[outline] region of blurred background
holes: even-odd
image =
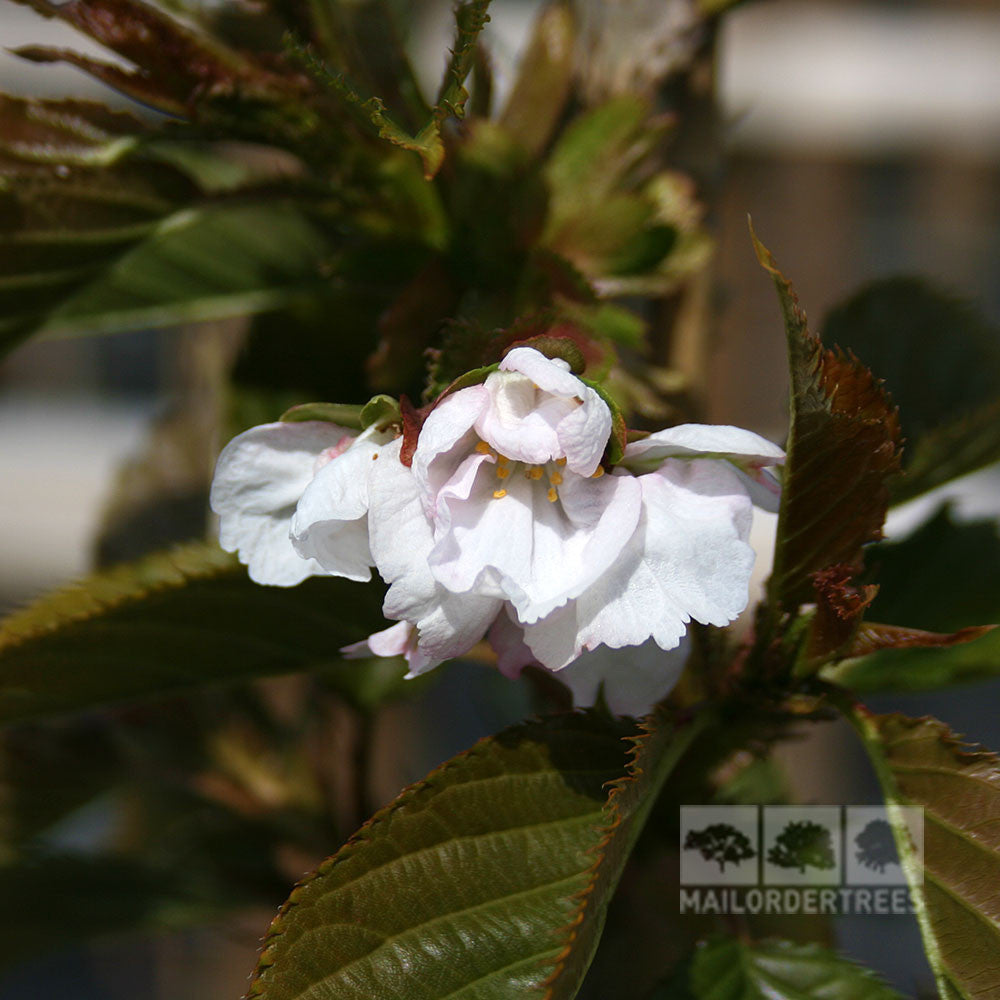
[[[785,432],[784,338],[772,285],[756,263],[747,233],[747,213],[792,280],[815,327],[832,305],[873,278],[902,273],[931,276],[980,305],[993,324],[1000,323],[1000,5],[986,0],[881,3],[760,0],[729,12],[718,37],[717,87],[721,102],[725,160],[715,164],[719,196],[709,221],[716,242],[705,392],[709,421],[749,427],[779,441]],[[204,360],[190,331],[176,330],[30,343],[0,363],[0,609],[7,610],[90,569],[96,529],[114,497],[115,470],[139,449],[152,420],[180,393],[196,399]],[[239,996],[269,914],[253,913],[206,933],[172,935],[144,948],[118,944],[64,953],[44,966],[31,962],[0,977],[0,1000],[43,997],[91,998]],[[784,754],[801,797],[812,802],[875,802],[874,787],[848,733],[835,726]],[[451,731],[427,735],[425,760],[383,763],[380,781],[384,797],[526,707],[514,695],[500,697],[485,674],[464,701]],[[840,943],[858,958],[882,969],[905,994],[927,988],[915,927],[898,918],[845,918],[839,922]],[[872,699],[875,708],[934,714],[958,731],[994,747],[1000,745],[1000,684],[985,684],[940,693]],[[116,97],[73,69],[29,64],[1,52],[0,90],[23,95],[88,95],[115,103]],[[495,0],[485,37],[493,52],[500,91],[509,80],[538,4],[527,0]],[[5,49],[31,41],[94,50],[90,41],[7,0],[0,0],[0,39]],[[433,81],[452,32],[448,0],[420,0],[413,42],[418,68]],[[1000,474],[993,468],[945,488],[965,517],[1000,516]],[[448,679],[423,700],[391,711],[386,725],[420,726],[459,697]],[[894,513],[889,534],[908,531],[941,502],[933,495]],[[210,336],[223,345],[235,329],[220,322]],[[222,442],[208,438],[201,459],[210,463]],[[763,519],[756,531],[763,549],[772,526]],[[182,482],[189,470],[179,466],[171,472]],[[189,992],[192,969],[200,992]]]

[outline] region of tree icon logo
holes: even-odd
[[[697,850],[704,860],[718,864],[719,872],[724,872],[727,864],[737,865],[756,856],[749,839],[744,833],[727,823],[713,823],[701,830],[689,830],[683,845],[684,850]]]
[[[775,840],[767,855],[767,859],[770,864],[785,869],[796,869],[804,875],[807,868],[826,870],[836,867],[836,860],[830,830],[824,825],[806,820],[788,822]]]
[[[857,849],[855,857],[858,863],[871,870],[883,874],[888,865],[900,865],[894,834],[890,825],[885,819],[872,819],[854,839]]]

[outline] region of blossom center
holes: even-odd
[[[549,483],[546,495],[548,501],[553,504],[559,499],[558,488],[563,482],[562,470],[568,461],[564,456],[542,464],[532,464],[511,459],[500,453],[485,441],[479,441],[475,450],[481,454],[491,457],[495,460],[495,474],[500,483],[493,493],[493,498],[499,500],[508,495],[504,483],[511,475],[521,474],[530,481],[540,481],[545,477]],[[600,464],[590,478],[598,478],[604,474],[604,469]]]

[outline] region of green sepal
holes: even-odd
[[[375,395],[361,408],[360,420],[363,430],[376,425],[378,430],[382,430],[393,424],[400,424],[402,420],[399,401],[391,396],[384,394]]]
[[[595,391],[607,405],[611,413],[612,421],[611,433],[605,449],[604,459],[602,464],[615,465],[621,462],[624,456],[628,433],[624,416],[618,404],[606,389],[597,382],[581,377],[580,381]]]
[[[499,363],[495,363],[480,367],[469,371],[453,380],[437,397],[437,401],[449,394],[476,385],[482,384],[489,375],[499,370]]]
[[[334,423],[346,428],[361,430],[365,427],[362,416],[365,409],[370,403],[364,406],[323,402],[311,402],[294,406],[284,412],[279,419],[283,422],[295,422],[318,421]]]

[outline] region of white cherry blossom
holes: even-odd
[[[632,711],[673,684],[679,658],[662,654],[679,646],[691,621],[725,626],[746,607],[753,552],[748,543],[752,500],[772,508],[779,492],[770,468],[784,460],[781,449],[751,432],[736,427],[685,425],[658,432],[627,445],[622,462],[609,470],[602,466],[612,426],[611,410],[598,392],[570,372],[568,364],[525,347],[512,350],[483,383],[451,392],[432,409],[421,427],[410,466],[401,461],[402,439],[369,430],[355,438],[333,425],[281,424],[256,428],[232,442],[220,458],[212,504],[222,516],[223,545],[238,550],[258,581],[289,584],[319,572],[366,580],[373,565],[388,585],[383,611],[396,624],[346,649],[348,655],[404,655],[412,676],[466,652],[487,635],[499,653],[501,670],[514,673],[530,662],[564,674],[580,703],[593,699],[600,683],[616,710]],[[623,647],[643,647],[627,656],[608,654]]]

